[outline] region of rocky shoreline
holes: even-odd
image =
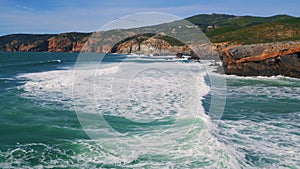
[[[251,45],[233,46],[225,48],[220,50],[220,58],[222,61],[225,74],[229,74],[241,76],[273,76],[280,75],[292,77],[296,78],[300,78],[300,41],[294,42],[283,42],[260,44]]]
[[[192,47],[177,43],[175,45],[171,43],[175,40],[169,41],[160,35],[142,35],[123,41],[121,37],[114,37],[117,39],[111,39],[103,37],[94,42],[94,41],[88,38],[90,34],[71,33],[69,34],[61,34],[54,36],[44,35],[35,41],[35,43],[26,44],[26,39],[29,37],[21,38],[15,38],[14,35],[9,35],[14,40],[7,43],[0,48],[0,51],[38,52],[78,52],[82,51],[91,52],[109,52],[125,54],[150,54],[154,56],[163,55],[173,55],[179,58],[185,55],[189,55],[191,59],[201,60],[202,59],[212,59],[212,60],[220,58],[225,74],[229,74],[241,76],[269,76],[282,75],[296,78],[300,78],[300,41],[295,41],[268,43],[247,45],[231,45],[224,43],[217,43],[213,44],[213,48],[194,45],[193,47]],[[114,41],[119,41],[120,43],[112,45],[97,45],[98,41],[108,44]],[[131,34],[129,32],[125,32],[126,36]],[[88,48],[84,44],[89,43]]]

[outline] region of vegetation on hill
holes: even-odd
[[[286,15],[279,15],[268,17],[246,16],[238,16],[222,14],[200,14],[187,18],[186,20],[198,26],[207,36],[213,43],[245,44],[250,44],[274,42],[296,40],[300,40],[300,18]],[[72,32],[70,33],[34,35],[35,34],[13,34],[0,37],[0,51],[69,51],[67,50],[79,51],[91,33],[80,33]],[[125,36],[124,32],[117,30],[112,30],[101,34],[102,36],[101,42],[112,41],[116,41],[109,38],[105,37],[113,37],[120,40]],[[174,25],[184,23],[188,22],[180,22],[176,21],[176,22],[158,25],[157,26],[140,28],[152,32],[162,29],[170,32],[170,26],[173,30]],[[172,46],[181,46],[183,43],[174,38],[166,36],[156,36],[154,37],[167,41]],[[195,32],[191,32],[189,37],[185,37],[188,39],[193,37]],[[142,40],[137,37],[129,37],[127,40],[133,39]],[[147,37],[149,38],[155,35],[150,34],[142,37]],[[60,48],[56,46],[63,46]],[[187,28],[186,31],[190,31]]]
[[[242,16],[238,16],[221,14],[214,14],[210,15],[202,14],[187,18],[187,20],[199,26],[202,30],[208,36],[212,42],[219,43],[224,42],[244,44],[264,43],[269,42],[274,42],[292,40],[300,40],[300,18],[295,17],[286,15],[277,15],[269,17]]]
[[[262,24],[257,25],[236,30],[225,32],[224,32],[220,30],[216,30],[215,32],[211,32],[207,33],[207,34],[213,42],[228,42],[244,44],[266,43],[271,42],[285,41],[296,40],[300,40],[300,19],[292,19],[292,20],[281,22],[277,22]]]

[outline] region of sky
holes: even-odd
[[[143,12],[160,12],[175,15],[179,17],[184,18],[198,14],[209,14],[214,13],[240,15],[269,16],[280,14],[287,14],[300,17],[300,0],[212,0],[0,0],[0,35],[16,33],[35,33],[42,34],[46,33],[81,32],[91,32],[96,31],[106,24],[114,20],[127,15]]]

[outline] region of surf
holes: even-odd
[[[31,99],[42,100],[50,105],[62,105],[62,108],[85,112],[76,116],[82,116],[80,120],[84,130],[103,149],[100,164],[117,166],[121,164],[127,166],[160,166],[178,166],[187,167],[191,164],[195,166],[219,166],[220,164],[233,167],[239,164],[225,146],[216,139],[211,132],[215,126],[205,111],[201,100],[210,92],[210,88],[205,82],[205,67],[195,63],[188,63],[192,68],[187,69],[185,63],[163,62],[164,69],[161,69],[161,63],[153,62],[148,63],[139,61],[138,63],[134,62],[112,63],[92,66],[98,69],[90,69],[68,70],[58,70],[24,74],[17,77],[28,80],[22,87],[25,92],[23,96]],[[134,74],[130,72],[135,68],[139,70]],[[128,84],[124,89],[123,84]],[[129,93],[124,93],[125,88]],[[165,69],[172,73],[166,73]],[[148,66],[152,69],[144,68]]]

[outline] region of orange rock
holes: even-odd
[[[269,54],[264,53],[261,55],[256,56],[252,56],[240,59],[235,62],[237,63],[241,63],[245,62],[258,61],[264,60],[272,58],[275,58],[291,54],[300,52],[300,43],[297,47],[293,48],[286,48],[280,49],[277,51],[273,53]]]

